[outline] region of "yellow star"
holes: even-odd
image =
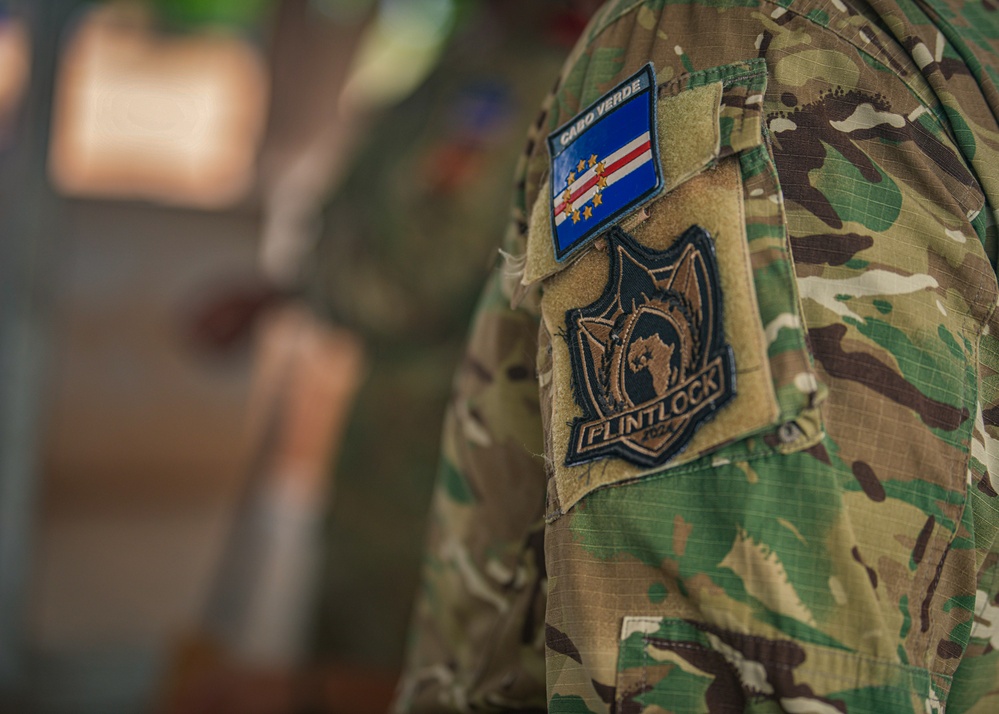
[[[600,206],[602,203],[602,194],[598,192],[598,193],[595,194],[593,198],[593,202],[594,206]]]
[[[588,206],[586,206],[583,212],[583,217],[584,219],[588,219],[592,217],[592,207]]]
[[[598,187],[602,188],[607,186],[607,181],[606,177],[601,175],[599,178],[597,183]]]
[[[589,167],[591,167],[595,166],[597,162],[596,159],[597,158],[595,154],[593,154],[589,159]]]
[[[570,173],[567,179],[567,183],[570,185],[574,183],[576,179],[575,173],[571,172]]]
[[[581,159],[577,167],[577,170],[581,172],[586,168],[586,164],[585,160]]]
[[[596,170],[598,174],[602,174],[605,170],[605,166],[603,162],[599,162],[597,165]]]
[[[563,201],[567,204],[571,202],[572,197],[572,193],[570,189],[566,188],[562,195]]]
[[[576,209],[572,211],[572,219],[574,224],[579,222],[580,218],[580,210]]]

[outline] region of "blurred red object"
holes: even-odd
[[[223,286],[214,288],[208,297],[203,299],[190,311],[184,315],[182,328],[185,340],[189,346],[198,352],[212,356],[222,356],[248,343],[256,322],[267,309],[278,306],[288,295],[275,286],[261,279],[248,278]]]

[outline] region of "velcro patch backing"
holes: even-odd
[[[557,338],[553,340],[552,408],[555,415],[550,427],[554,475],[550,482],[550,518],[556,518],[593,490],[693,460],[738,437],[758,431],[773,423],[780,413],[774,395],[752,277],[741,197],[742,189],[737,161],[725,161],[716,168],[700,173],[677,188],[668,199],[655,201],[648,207],[650,218],[631,231],[636,243],[652,251],[668,252],[692,224],[702,226],[712,238],[717,259],[718,277],[724,308],[722,323],[724,342],[731,346],[734,357],[737,394],[709,420],[704,420],[689,438],[684,449],[647,458],[644,463],[615,455],[585,462],[574,463],[569,451],[575,423],[588,420],[575,395],[570,340]],[[611,261],[609,253],[615,241],[601,241],[561,272],[549,278],[542,299],[542,313],[550,335],[569,335],[566,317],[574,310],[597,302],[610,282]]]

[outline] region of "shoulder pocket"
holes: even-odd
[[[531,210],[523,285],[542,284],[542,330],[539,363],[543,415],[546,421],[546,456],[551,469],[548,518],[554,520],[595,489],[681,468],[704,468],[719,460],[747,460],[778,452],[809,448],[823,438],[818,406],[826,392],[817,379],[806,347],[776,172],[763,133],[762,103],[767,74],[763,59],[688,74],[657,87],[656,130],[663,189],[657,197],[632,211],[565,262],[557,261],[552,239],[552,199],[542,190]]]

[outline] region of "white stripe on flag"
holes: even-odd
[[[606,165],[612,164],[617,160],[626,155],[642,144],[650,140],[650,133],[646,131],[611,154],[603,158],[598,160]],[[576,182],[584,182],[595,175],[595,167],[587,169],[582,175],[576,177]],[[566,187],[564,185],[562,188],[554,191],[553,198],[557,200],[563,194]]]
[[[651,149],[638,156],[630,162],[613,173],[606,175],[608,187],[627,176],[652,159]],[[594,185],[581,196],[576,199],[574,203],[584,204],[594,197],[598,189],[598,185]],[[568,216],[567,211],[563,211],[556,215],[555,221],[557,226],[561,225],[565,221]]]

